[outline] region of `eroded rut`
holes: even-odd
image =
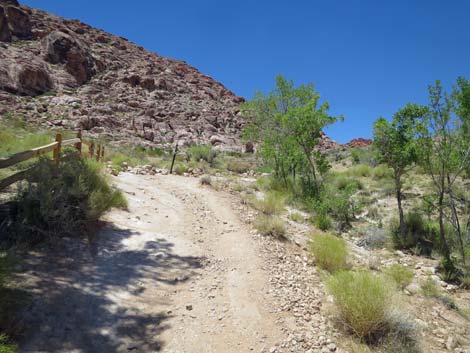
[[[129,211],[112,211],[106,218],[108,224],[90,246],[82,244],[64,246],[61,256],[45,256],[40,252],[32,253],[25,262],[26,269],[19,279],[24,290],[36,293],[25,317],[26,334],[20,347],[22,352],[165,352],[171,353],[230,352],[259,352],[272,346],[283,338],[267,299],[268,274],[263,270],[257,242],[250,236],[249,230],[239,219],[232,207],[231,197],[200,186],[198,180],[173,176],[139,176],[131,174],[123,174],[114,180],[129,198]]]

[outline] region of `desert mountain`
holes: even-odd
[[[0,0],[0,113],[24,116],[29,122],[48,127],[82,128],[90,134],[110,137],[116,141],[134,141],[140,143],[157,144],[203,142],[228,146],[235,145],[244,124],[238,108],[243,99],[235,95],[221,84],[184,62],[160,56],[130,42],[124,38],[115,36],[75,20],[67,20],[42,11],[19,5],[15,0]]]
[[[43,11],[19,5],[16,0],[0,0],[0,116],[20,116],[29,123],[48,128],[82,129],[92,136],[108,137],[117,144],[130,142],[151,145],[169,145],[178,141],[182,146],[194,143],[208,143],[225,148],[238,148],[240,134],[246,122],[240,114],[239,106],[244,100],[213,79],[184,62],[160,56],[122,38],[94,28],[77,20],[64,19]],[[362,147],[371,144],[369,140],[353,140],[351,145],[340,145],[323,134],[322,150],[340,147]]]

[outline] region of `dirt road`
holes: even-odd
[[[72,248],[66,247],[59,252],[69,254],[65,258],[61,255],[56,258],[45,258],[41,252],[31,254],[26,263],[22,278],[24,290],[37,293],[27,312],[25,324],[28,329],[20,347],[22,352],[104,352],[233,353],[266,351],[282,339],[282,333],[267,297],[268,275],[263,269],[257,243],[233,210],[231,197],[199,185],[197,179],[169,176],[139,176],[131,174],[122,174],[114,181],[125,193],[129,201],[129,211],[113,211],[105,218],[108,224],[90,246],[82,244]]]

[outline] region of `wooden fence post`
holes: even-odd
[[[59,144],[54,148],[53,153],[53,159],[54,159],[56,164],[59,164],[60,159],[61,147],[62,139],[62,135],[59,133],[56,134],[56,138],[55,141]]]
[[[96,160],[98,161],[100,160],[101,150],[101,146],[99,143],[97,150],[96,156]]]
[[[80,143],[79,141],[75,146],[75,147],[79,153],[80,156],[82,153],[82,141],[81,143],[82,135],[82,131],[80,130],[79,129],[76,136],[80,139]]]
[[[172,174],[175,161],[178,150],[178,144],[179,140],[176,144],[173,156],[171,165],[170,170],[170,174]]]
[[[95,147],[93,141],[91,144],[90,142],[89,151],[89,158],[93,158],[94,153],[94,149]]]

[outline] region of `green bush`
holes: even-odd
[[[255,229],[257,229],[259,233],[266,236],[268,235],[276,237],[282,237],[285,235],[286,231],[285,225],[283,221],[279,217],[273,216],[269,216],[261,214],[255,219],[254,224]]]
[[[434,230],[425,221],[420,213],[416,211],[411,211],[413,212],[406,213],[404,217],[405,227],[406,232],[403,237],[400,233],[399,219],[394,218],[390,221],[389,230],[393,243],[396,248],[403,249],[417,248],[423,254],[429,255],[432,248],[435,237]],[[431,249],[427,248],[431,247]]]
[[[182,175],[188,171],[188,166],[185,164],[181,163],[177,163],[174,167],[173,172],[178,175]]]
[[[254,208],[262,212],[267,215],[274,215],[282,213],[285,209],[285,201],[282,195],[278,193],[274,192],[270,192],[265,194],[263,199],[259,199],[255,197],[253,197],[250,203]]]
[[[226,164],[227,170],[228,170],[235,173],[242,174],[248,172],[251,168],[252,167],[250,163],[246,161],[239,159],[235,158],[231,158],[227,160],[227,166]]]
[[[70,156],[66,156],[59,168],[49,160],[45,159],[40,160],[33,172],[29,181],[21,185],[15,198],[16,208],[11,224],[7,231],[12,241],[39,241],[48,238],[80,234],[112,207],[126,207],[126,201],[121,192],[112,187],[102,172],[102,165],[91,159],[83,159]]]
[[[0,334],[0,353],[15,353],[18,351],[18,347],[15,344],[11,343],[7,336],[3,334]]]
[[[432,278],[428,277],[422,284],[421,282],[421,290],[424,296],[431,298],[435,298],[439,296],[440,295],[440,291],[437,285],[437,284]]]
[[[217,151],[214,150],[211,145],[193,145],[188,148],[186,152],[187,152],[190,159],[190,160],[198,162],[202,160],[208,162],[211,167],[213,167],[217,156]]]
[[[319,229],[323,231],[325,231],[331,229],[333,225],[331,218],[325,213],[321,212],[316,214],[313,218],[313,224]]]
[[[395,264],[389,267],[388,267],[383,271],[385,275],[391,278],[397,285],[400,289],[403,289],[407,287],[412,281],[414,276],[412,271],[406,267],[402,265],[398,264]]]
[[[387,179],[391,179],[393,176],[393,171],[387,166],[382,164],[374,168],[373,167],[372,174],[374,179],[378,180]]]
[[[371,176],[372,170],[372,168],[368,165],[363,164],[359,164],[350,168],[347,170],[347,174],[354,177],[367,177]]]
[[[347,259],[348,253],[347,246],[344,240],[329,234],[316,234],[312,236],[310,244],[310,251],[319,267],[331,273],[346,268],[347,264]]]
[[[328,278],[327,282],[327,286],[330,292],[333,296],[341,317],[344,322],[352,331],[356,335],[361,338],[367,338],[372,336],[377,332],[383,329],[387,324],[387,319],[392,305],[393,285],[383,277],[379,276],[367,271],[354,272],[348,271],[341,271]]]
[[[293,212],[289,214],[289,218],[293,221],[299,223],[303,223],[305,221],[305,217],[300,213],[296,212]]]

